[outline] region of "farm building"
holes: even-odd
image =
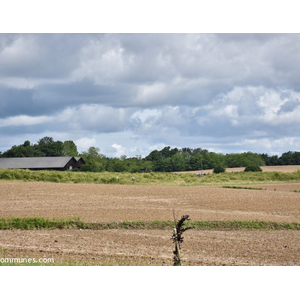
[[[81,157],[73,157],[76,159],[77,163],[77,168],[79,168],[79,170],[84,163],[85,165],[85,162],[83,158]]]
[[[85,164],[85,161],[80,157],[20,157],[14,158],[0,158],[0,169],[6,168],[9,169],[19,169],[42,170],[56,170],[60,171],[71,170],[76,168],[80,168],[82,164]]]

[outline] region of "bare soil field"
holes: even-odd
[[[171,239],[172,232],[165,230],[127,230],[123,229],[99,230],[80,230],[71,229],[67,230],[35,230],[31,231],[9,230],[1,232],[0,248],[7,247],[6,257],[53,258],[56,264],[62,263],[104,265],[116,264],[121,265],[172,265],[173,250],[174,246]],[[211,266],[216,265],[246,266],[251,265],[300,265],[300,234],[296,231],[201,231],[191,230],[185,232],[182,247],[184,265],[200,266],[205,265]]]
[[[260,168],[264,171],[262,172],[278,172],[291,173],[300,169],[300,165],[285,165],[283,166],[263,166]],[[208,174],[213,173],[213,169],[209,169],[207,170],[203,170],[180,172],[175,172],[178,173],[186,173],[199,174],[203,173],[204,174]],[[240,172],[244,171],[245,167],[240,167],[236,168],[226,168],[226,172]]]
[[[0,217],[38,217],[55,218],[78,216],[85,221],[94,222],[171,220],[173,206],[179,217],[184,214],[189,214],[192,220],[253,220],[283,222],[300,222],[300,194],[290,190],[300,190],[300,183],[287,184],[259,185],[267,190],[253,190],[229,189],[216,186],[179,186],[175,187],[163,186],[76,184],[29,182],[4,182],[0,183]],[[172,265],[173,244],[171,239],[172,233],[168,230],[128,230],[122,229],[94,230],[64,229],[60,230],[0,230],[0,249],[5,249],[5,257],[53,257],[56,263],[86,264],[99,265],[105,264],[146,265]],[[184,233],[185,239],[183,245],[184,260],[186,265],[300,265],[300,231],[281,230],[251,230],[223,231],[190,230]]]
[[[300,183],[268,185],[257,185],[262,188],[266,186],[267,190],[258,190],[228,189],[216,186],[177,186],[173,187],[165,186],[151,186],[80,184],[28,182],[0,182],[0,217],[37,217],[58,218],[76,216],[80,217],[83,221],[98,222],[172,220],[172,208],[174,207],[179,215],[189,214],[194,221],[201,220],[240,220],[249,221],[253,220],[283,222],[300,222],[300,193],[291,192],[291,190],[300,190]]]

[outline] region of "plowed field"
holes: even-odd
[[[192,220],[255,220],[281,222],[300,222],[300,194],[291,190],[300,190],[300,184],[259,185],[267,190],[253,190],[229,189],[213,186],[188,187],[109,185],[24,182],[0,182],[0,217],[31,217],[36,216],[49,218],[79,216],[82,220],[91,222],[171,220],[173,206],[179,217],[184,214],[189,214]],[[90,264],[99,264],[124,261],[124,264],[171,265],[173,247],[170,230],[127,230],[123,229],[105,230],[85,230],[67,229],[65,230],[42,230],[24,231],[16,230],[0,231],[0,248],[5,248],[7,257],[54,257],[56,262],[69,260],[73,262],[84,261]],[[300,231],[250,230],[228,231],[203,231],[191,230],[184,233],[185,240],[183,244],[184,260],[190,265],[300,265]]]
[[[193,220],[256,220],[282,222],[300,222],[300,193],[291,192],[291,190],[300,190],[300,184],[258,185],[268,190],[227,189],[215,186],[182,187],[154,186],[76,184],[25,182],[0,182],[0,217],[62,217],[79,216],[82,220],[92,222],[154,220],[172,220],[172,206],[180,214],[189,214]]]
[[[0,246],[8,249],[6,257],[54,258],[56,263],[67,261],[74,263],[87,262],[100,265],[114,263],[129,265],[172,265],[173,250],[174,246],[171,239],[172,232],[165,230],[127,230],[123,229],[101,230],[49,230],[27,231],[14,230],[2,231]],[[240,265],[300,265],[300,236],[299,231],[188,231],[184,235],[184,242],[182,246],[184,265]]]

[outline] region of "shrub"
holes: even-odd
[[[214,168],[213,173],[217,174],[222,173],[226,172],[225,171],[225,168],[222,166],[218,166]]]
[[[246,167],[244,171],[247,172],[262,172],[262,168],[261,170],[260,166],[256,165],[250,165]]]

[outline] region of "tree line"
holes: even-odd
[[[197,148],[172,148],[169,146],[165,147],[161,150],[154,150],[144,158],[140,156],[132,157],[121,156],[120,158],[110,158],[100,153],[100,149],[96,147],[91,147],[86,151],[79,153],[76,145],[72,140],[63,141],[54,141],[52,137],[44,137],[35,144],[31,144],[28,140],[19,146],[15,145],[8,150],[2,153],[0,151],[0,157],[32,157],[55,156],[80,156],[85,160],[86,164],[82,166],[82,171],[100,172],[104,171],[117,172],[130,172],[151,171],[170,172],[183,171],[202,170],[220,168],[228,168],[254,166],[296,165],[300,165],[300,152],[290,151],[284,153],[280,156],[275,155],[271,156],[267,154],[260,154],[249,152],[239,153],[223,154],[211,152],[205,149]]]

